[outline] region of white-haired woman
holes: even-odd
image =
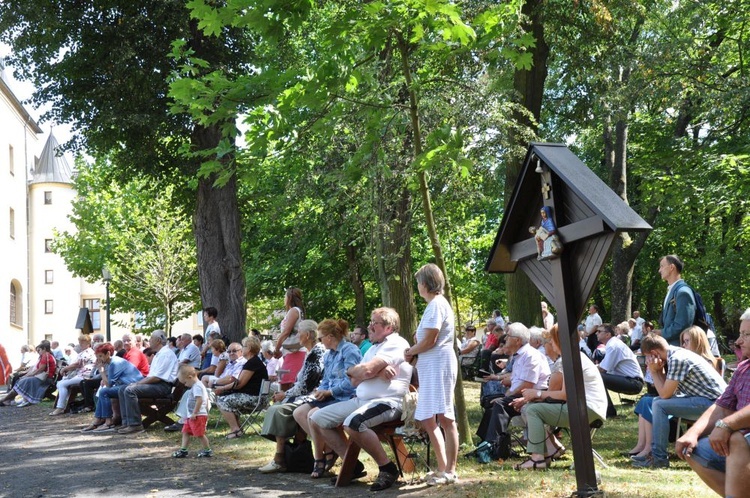
[[[416,344],[407,350],[405,355],[407,362],[419,355],[417,366],[419,381],[419,398],[414,418],[420,421],[428,435],[436,454],[437,470],[428,474],[424,479],[429,486],[457,482],[456,465],[458,450],[458,433],[455,421],[453,394],[456,382],[458,368],[456,355],[454,349],[455,336],[454,315],[449,303],[442,294],[445,283],[443,272],[435,264],[426,264],[415,273],[420,295],[428,303],[416,333]]]

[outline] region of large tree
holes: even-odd
[[[233,132],[237,107],[209,122],[196,119],[176,109],[168,97],[168,85],[177,65],[171,54],[173,40],[182,40],[186,48],[206,62],[197,70],[206,74],[219,67],[230,76],[240,69],[238,61],[247,59],[248,43],[228,28],[218,36],[206,37],[191,18],[184,2],[180,0],[107,0],[98,3],[11,0],[0,3],[0,38],[14,50],[6,60],[19,78],[33,83],[37,89],[31,101],[39,105],[51,102],[52,108],[43,118],[72,124],[75,138],[68,146],[74,148],[84,147],[95,155],[108,155],[116,168],[112,175],[125,179],[145,172],[159,178],[167,178],[184,187],[183,198],[192,195],[195,200],[193,219],[198,259],[198,273],[203,304],[218,307],[223,328],[235,340],[245,334],[245,283],[240,254],[240,231],[235,178],[230,167],[232,152],[230,146],[217,161],[219,167],[200,168],[208,156],[200,151],[214,151]]]

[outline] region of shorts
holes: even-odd
[[[702,467],[719,471],[725,473],[726,471],[726,458],[715,453],[710,444],[708,437],[700,438],[697,445],[692,452],[690,458],[700,464]],[[744,435],[745,440],[746,440],[750,446],[750,433]]]
[[[205,435],[206,431],[207,424],[208,418],[206,415],[200,415],[195,417],[185,419],[182,429],[182,433],[187,434],[191,436],[197,437],[201,437]]]
[[[326,429],[332,429],[342,425],[356,431],[361,432],[386,422],[400,419],[401,413],[401,402],[385,398],[370,400],[364,400],[357,398],[352,398],[351,400],[340,402],[314,412],[309,418],[319,426]]]
[[[323,408],[330,405],[340,402],[340,401],[334,398],[327,398],[324,400],[320,400],[314,399],[307,402],[310,405],[315,408]]]

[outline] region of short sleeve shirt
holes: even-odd
[[[632,350],[617,337],[612,337],[607,343],[605,347],[605,356],[599,366],[609,374],[630,378],[643,378],[642,371]]]

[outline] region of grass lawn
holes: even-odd
[[[617,406],[619,417],[609,421],[596,433],[593,445],[603,457],[609,468],[603,468],[597,464],[597,471],[601,477],[600,488],[610,497],[658,497],[671,498],[710,497],[714,494],[690,469],[686,463],[676,458],[672,460],[670,469],[646,470],[631,467],[629,458],[620,455],[635,445],[637,438],[637,421],[632,405],[624,404]],[[474,459],[462,456],[470,451],[473,445],[464,445],[460,453],[458,470],[462,485],[434,489],[423,486],[406,486],[401,488],[403,494],[413,494],[421,496],[441,496],[478,498],[510,496],[517,497],[549,497],[568,496],[576,491],[575,471],[571,469],[573,462],[572,449],[561,459],[555,462],[551,470],[539,472],[518,472],[513,469],[513,465],[523,460],[519,459],[482,464],[478,464]],[[255,467],[263,465],[269,461],[274,451],[274,443],[257,436],[252,436],[230,441],[223,438],[228,429],[223,421],[214,429],[215,423],[220,414],[213,408],[209,422],[209,437],[214,448],[224,455]],[[470,423],[473,431],[481,418],[481,409],[479,405],[479,384],[474,382],[464,382]],[[362,452],[362,458],[371,477],[377,475],[377,469],[373,461]],[[570,448],[569,437],[566,433],[562,442]],[[618,394],[613,394],[614,403],[619,403]],[[405,476],[407,481],[414,476]]]

